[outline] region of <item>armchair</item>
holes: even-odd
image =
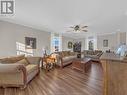
[[[40,71],[39,66],[41,58],[42,57],[24,57],[20,58],[20,60],[18,60],[18,61],[13,63],[14,62],[10,62],[8,61],[11,60],[15,60],[17,59],[13,59],[16,57],[11,57],[11,58],[1,59],[0,60],[0,87],[20,87],[21,89],[25,88],[28,83],[38,74],[39,74]],[[18,62],[21,60],[25,59],[26,59],[26,61],[30,64],[26,65],[22,64],[20,61],[20,63]],[[5,61],[6,61],[8,62],[7,64]],[[22,56],[17,56],[20,57]],[[4,62],[2,61],[4,60]]]

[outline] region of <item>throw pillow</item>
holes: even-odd
[[[2,63],[6,63],[4,64],[8,63],[7,64],[11,63],[15,63],[20,60],[24,59],[25,55],[20,55],[11,57],[1,58],[0,61]]]
[[[18,64],[22,64],[26,66],[29,64],[27,60],[26,59],[26,58],[23,59],[15,63]]]

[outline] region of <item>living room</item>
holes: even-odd
[[[73,95],[126,95],[127,93],[125,89],[127,87],[125,82],[127,78],[126,75],[126,60],[127,46],[126,48],[127,40],[127,9],[125,0],[120,1],[110,0],[105,1],[97,0],[93,1],[83,0],[60,0],[51,1],[41,0],[35,1],[33,0],[29,1],[21,0],[23,1],[11,0],[0,0],[0,44],[1,42],[0,49],[0,95],[65,95],[69,95],[71,91]],[[119,83],[124,86],[119,86],[118,83]],[[114,63],[116,64],[114,67]]]

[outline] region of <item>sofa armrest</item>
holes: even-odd
[[[56,54],[56,58],[57,62],[61,61],[62,60],[62,56],[58,54]]]
[[[99,57],[104,53],[102,51],[101,53],[97,53],[96,56]]]
[[[62,64],[63,59],[62,55],[58,54],[56,54],[56,58],[57,62],[56,62],[60,67]]]
[[[26,69],[24,65],[20,64],[0,64],[0,73],[14,73],[24,71],[22,72],[26,73]]]
[[[40,63],[42,59],[41,57],[26,57],[27,61],[31,64],[36,64],[40,66]]]
[[[15,85],[16,86],[21,85],[25,85],[27,82],[27,74],[25,66],[21,64],[0,64],[0,85],[3,86],[5,85],[3,84],[8,85]]]

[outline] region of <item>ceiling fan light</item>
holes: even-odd
[[[78,30],[77,29],[76,33],[80,33],[82,31]]]

